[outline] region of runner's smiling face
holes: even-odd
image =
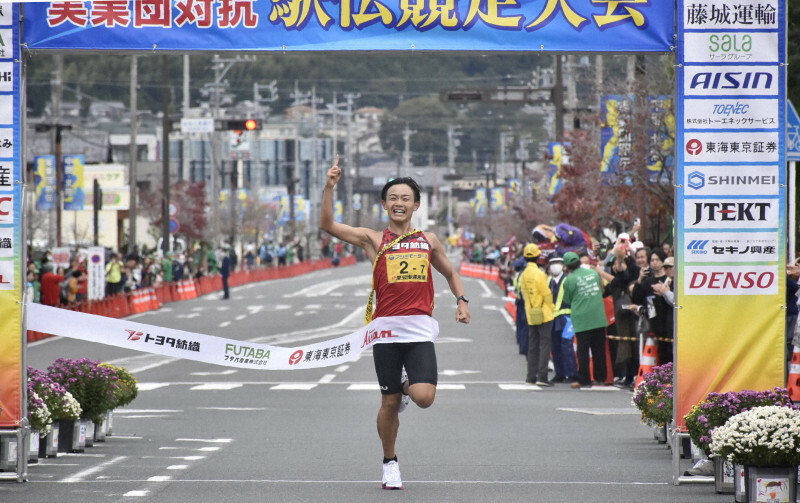
[[[390,220],[400,222],[406,222],[410,220],[413,213],[420,207],[420,201],[414,202],[414,193],[411,187],[405,184],[398,184],[389,188],[386,196],[386,200],[382,201],[383,207],[387,212]]]

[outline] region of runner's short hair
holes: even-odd
[[[389,180],[383,187],[381,191],[381,201],[386,201],[386,199],[389,188],[395,185],[404,184],[408,185],[414,193],[414,201],[418,203],[421,199],[421,195],[420,187],[414,179],[410,177],[400,177]]]

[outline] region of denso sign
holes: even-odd
[[[684,273],[684,295],[774,295],[778,293],[778,266],[725,266],[686,266]]]

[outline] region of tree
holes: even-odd
[[[186,237],[190,241],[213,241],[213,236],[209,233],[207,214],[207,204],[205,198],[205,182],[191,182],[183,180],[172,184],[170,191],[170,201],[178,206],[179,210],[177,217],[180,228],[177,234]],[[160,184],[147,190],[140,191],[139,197],[140,203],[140,212],[150,220],[151,234],[160,237],[163,219],[162,206],[162,188]]]

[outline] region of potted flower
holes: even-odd
[[[723,425],[714,430],[710,447],[712,455],[730,459],[735,463],[743,465],[745,476],[745,490],[747,501],[796,501],[797,479],[797,468],[800,463],[800,410],[793,407],[771,406],[756,407],[733,416]]]
[[[60,446],[62,453],[72,449],[72,437],[60,442],[62,424],[71,433],[74,422],[79,419],[82,412],[81,408],[77,401],[65,388],[55,381],[45,372],[29,366],[27,370],[28,376],[28,392],[35,392],[47,407],[51,417],[50,431],[43,435],[45,442],[40,444],[40,456],[56,457]]]
[[[60,358],[48,367],[48,373],[52,379],[61,384],[72,393],[80,405],[82,410],[79,439],[80,446],[79,451],[86,445],[92,446],[94,435],[94,424],[99,421],[105,412],[115,407],[115,393],[118,387],[118,379],[114,371],[106,367],[100,366],[100,362],[84,358],[75,360]]]
[[[115,397],[116,407],[122,407],[132,402],[138,396],[138,385],[135,377],[124,368],[106,363],[100,365],[114,371],[118,379]],[[103,442],[110,426],[113,410],[110,410],[105,413],[101,424],[98,424],[95,437],[98,440]]]
[[[746,390],[737,392],[732,391],[723,393],[710,392],[704,401],[694,406],[689,413],[684,417],[688,432],[694,444],[703,450],[706,455],[710,456],[710,445],[713,431],[726,423],[728,419],[741,412],[749,410],[755,407],[773,405],[785,407],[792,407],[792,401],[787,389],[778,387],[773,390],[758,391]],[[733,475],[734,469],[731,463],[716,457],[713,461],[714,465],[716,490],[721,493],[733,492],[734,487]]]
[[[28,402],[27,407],[29,424],[31,428],[29,443],[29,462],[38,462],[39,453],[40,437],[45,436],[50,433],[52,420],[50,412],[46,404],[32,388],[31,384],[29,381],[27,397]]]
[[[673,365],[671,362],[663,365],[654,367],[652,372],[643,374],[643,380],[636,389],[633,396],[633,403],[641,412],[642,421],[646,424],[656,427],[659,441],[666,442],[666,425],[672,421],[673,405]]]

